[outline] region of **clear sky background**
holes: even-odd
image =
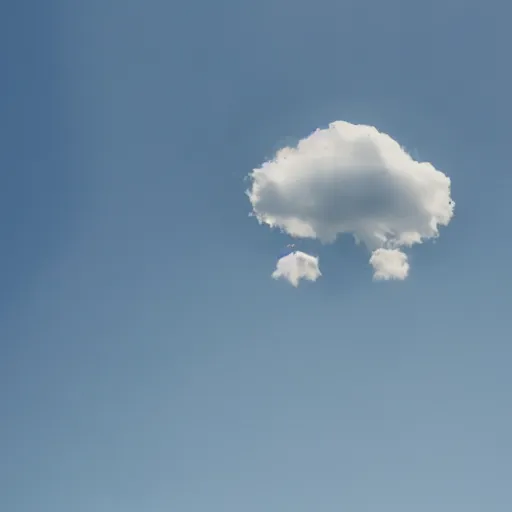
[[[0,205],[0,509],[9,512],[284,512],[503,512],[512,506],[512,401],[510,189],[511,6],[499,0],[363,1],[232,0],[184,2],[158,0],[11,1],[2,14],[2,57]],[[373,283],[366,253],[348,238],[327,247],[306,243],[321,255],[322,279],[296,288],[270,278],[276,260],[290,239],[251,220],[244,177],[280,148],[337,119],[374,125],[451,177],[456,216],[437,241],[410,250],[411,274],[404,282]]]

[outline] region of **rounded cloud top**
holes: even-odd
[[[339,234],[350,233],[372,251],[378,248],[393,248],[412,245],[437,236],[439,226],[448,225],[453,215],[454,203],[450,195],[451,181],[445,174],[426,162],[417,162],[392,138],[373,127],[337,121],[301,140],[295,148],[288,147],[280,150],[272,161],[268,161],[250,174],[252,185],[248,193],[255,215],[260,223],[279,228],[293,237],[316,238],[325,243],[333,242]]]

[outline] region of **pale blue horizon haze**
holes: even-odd
[[[511,71],[507,56],[511,41],[508,25],[512,9],[505,1],[340,1],[176,2],[160,0],[24,1],[11,3],[4,9],[1,179],[0,394],[0,510],[8,512],[284,512],[504,512],[512,506],[512,440],[510,291],[512,247],[509,239]],[[280,149],[337,120],[373,125],[398,141],[417,159],[428,161],[451,177],[455,216],[434,244],[431,240],[410,249],[411,272],[405,281],[373,282],[367,254],[347,236],[329,246],[306,240],[300,247],[320,256],[322,278],[295,288],[270,276],[291,238],[250,218],[246,176]]]

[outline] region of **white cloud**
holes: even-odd
[[[370,259],[370,263],[374,269],[374,280],[386,280],[395,279],[402,280],[406,278],[409,271],[409,267],[407,255],[398,249],[383,249],[381,248],[374,251]]]
[[[297,287],[301,279],[306,279],[310,281],[315,281],[322,275],[319,268],[319,258],[310,255],[300,251],[295,251],[279,259],[277,263],[276,268],[272,275],[274,279],[284,278],[290,282],[293,286]]]
[[[274,159],[265,163],[250,174],[251,186],[247,192],[253,208],[253,213],[260,223],[277,228],[294,237],[317,239],[324,243],[332,243],[340,234],[351,233],[357,242],[363,242],[371,252],[381,249],[391,250],[412,245],[438,236],[440,226],[447,226],[453,216],[454,204],[450,195],[451,183],[448,177],[428,162],[417,162],[394,140],[374,127],[337,121],[301,140],[295,148],[288,147],[278,151]],[[372,259],[378,280],[383,275],[406,275],[407,259],[395,268],[390,262],[394,257],[398,263],[398,253],[374,252]],[[390,266],[395,270],[385,271]]]

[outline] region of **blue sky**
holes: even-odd
[[[156,0],[23,1],[10,3],[5,16],[2,110],[0,345],[2,420],[0,424],[0,508],[9,512],[208,511],[493,512],[510,508],[512,467],[511,359],[509,310],[512,246],[508,239],[510,174],[509,150],[511,71],[507,64],[511,7],[502,2],[431,1],[293,2],[279,0],[178,3]],[[323,278],[296,288],[269,277],[288,238],[251,220],[244,177],[279,149],[338,119],[373,125],[395,138],[421,160],[429,160],[451,177],[456,216],[436,242],[413,247],[411,275],[403,282],[373,283],[366,255],[347,238],[327,247],[311,244],[321,255]]]

